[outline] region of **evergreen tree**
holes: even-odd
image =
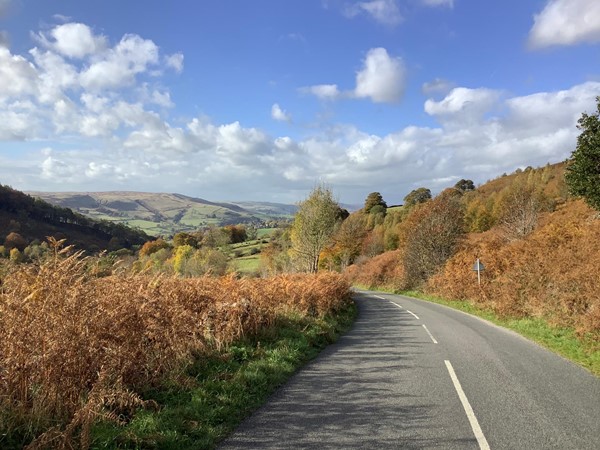
[[[577,147],[573,152],[567,166],[565,177],[570,193],[577,196],[582,196],[588,204],[597,210],[600,210],[600,96],[596,98],[597,104],[597,110],[595,114],[589,115],[584,112],[578,122],[578,129],[582,130],[577,140]]]

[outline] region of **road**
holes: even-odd
[[[360,312],[353,329],[297,373],[221,445],[222,449],[257,448],[325,448],[488,449],[600,449],[600,379],[583,369],[512,332],[470,315],[439,305],[397,295],[361,292],[354,296]]]

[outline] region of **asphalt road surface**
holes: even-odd
[[[297,373],[221,445],[222,449],[259,448],[355,448],[374,449],[395,448],[418,449],[427,448],[450,449],[600,449],[600,379],[568,361],[509,331],[472,316],[438,305],[397,295],[363,292],[355,295],[360,314],[352,330]]]

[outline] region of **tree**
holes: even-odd
[[[299,264],[299,269],[309,272],[316,273],[318,269],[320,253],[330,241],[338,221],[340,207],[333,197],[331,190],[324,186],[317,186],[310,194],[307,199],[299,203],[297,212],[295,216],[291,231],[292,255]]]
[[[401,231],[403,235],[404,250],[403,263],[408,285],[416,286],[425,281],[437,271],[454,253],[461,239],[464,235],[464,215],[460,192],[454,189],[447,189],[441,193],[433,200],[413,209],[411,214],[401,225]]]
[[[462,179],[456,183],[454,187],[459,190],[466,192],[467,191],[471,191],[475,189],[475,186],[472,180],[468,180]]]
[[[431,191],[427,188],[421,187],[410,192],[404,199],[404,206],[410,207],[420,203],[424,203],[432,198]]]
[[[178,232],[173,237],[173,246],[176,248],[181,246],[188,245],[195,248],[198,248],[198,239],[194,236],[188,233],[184,232]]]
[[[335,234],[334,239],[335,244],[334,249],[335,254],[339,259],[339,265],[342,270],[354,262],[355,259],[360,255],[362,244],[366,234],[365,222],[364,215],[357,212],[355,212],[342,222]]]
[[[15,248],[19,249],[19,251],[23,251],[27,245],[27,241],[18,233],[14,232],[9,233],[4,242],[4,247],[9,251]]]
[[[364,210],[365,214],[369,214],[374,207],[381,207],[376,210],[379,212],[381,212],[383,208],[384,214],[387,207],[387,205],[382,196],[379,192],[373,192],[368,195],[365,201]]]
[[[572,153],[566,169],[565,178],[570,194],[583,197],[590,206],[597,210],[600,210],[600,96],[596,97],[597,105],[597,109],[596,113],[589,115],[584,112],[578,122],[578,128],[582,131],[578,137],[576,149]]]
[[[534,185],[529,185],[521,180],[517,180],[513,184],[502,191],[499,201],[499,219],[498,221],[505,236],[509,240],[517,240],[526,236],[534,230],[537,224],[539,214],[543,208],[544,202],[543,194],[535,189]]]
[[[158,238],[157,240],[151,241],[146,242],[141,248],[139,252],[140,256],[148,256],[152,254],[157,252],[162,249],[169,249],[170,245],[162,239]]]

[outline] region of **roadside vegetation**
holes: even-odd
[[[600,125],[600,97],[597,112],[592,115],[583,114],[579,124],[581,132],[577,146],[568,162],[537,168],[529,167],[490,181],[476,188],[470,180],[462,180],[433,198],[427,188],[418,188],[405,196],[404,206],[374,211],[368,207],[373,194],[368,197],[364,209],[353,214],[346,220],[365,224],[364,228],[357,227],[350,238],[341,233],[325,252],[324,264],[343,270],[350,281],[363,287],[400,292],[412,291],[418,297],[444,299],[447,304],[471,311],[516,330],[600,374],[600,242],[599,197]],[[473,266],[478,257],[485,266],[479,285]]]
[[[232,276],[184,278],[178,275],[122,273],[118,266],[108,273],[97,271],[97,260],[60,248],[60,243],[53,240],[50,255],[36,264],[13,264],[3,276],[0,301],[0,448],[36,448],[141,447],[206,448],[222,437],[300,364],[329,342],[351,321],[352,307],[348,282],[335,273],[282,275],[267,279],[238,279]]]

